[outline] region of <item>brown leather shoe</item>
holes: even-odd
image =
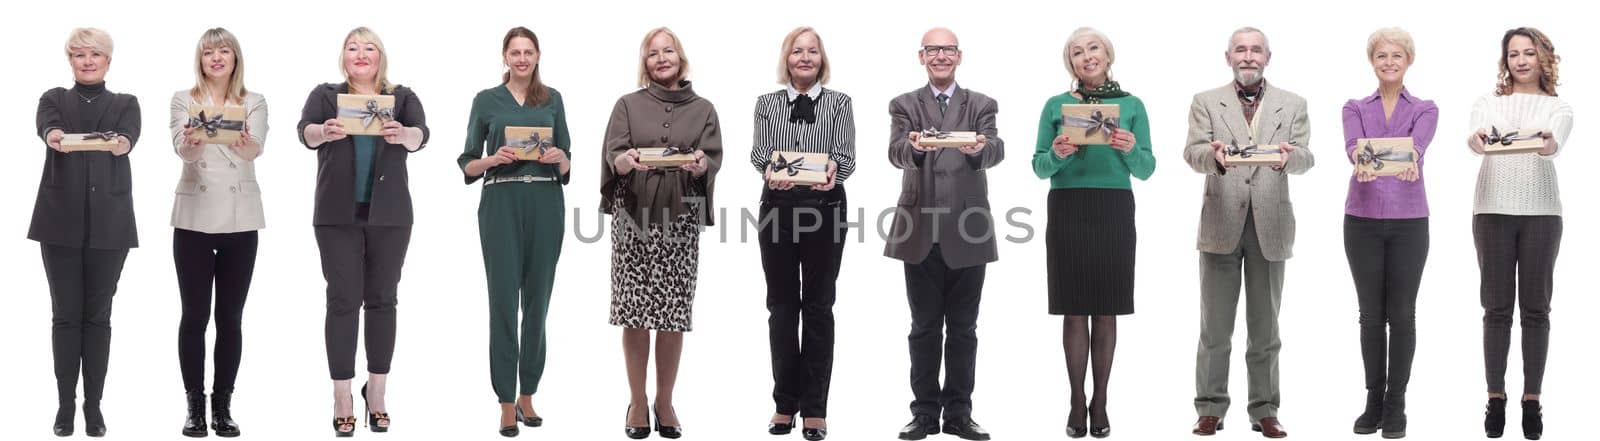
[[[1223,425],[1220,417],[1214,416],[1201,416],[1193,426],[1192,433],[1196,435],[1205,436],[1215,435],[1217,431],[1223,430]]]
[[[1287,433],[1276,417],[1266,417],[1261,419],[1258,423],[1252,425],[1252,431],[1261,432],[1264,437],[1274,439],[1287,437]]]

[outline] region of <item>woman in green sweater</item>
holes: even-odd
[[[1075,439],[1088,434],[1101,438],[1110,435],[1106,390],[1116,342],[1116,315],[1132,314],[1136,232],[1134,220],[1134,202],[1129,176],[1146,179],[1154,172],[1155,162],[1148,139],[1148,119],[1141,100],[1121,90],[1109,74],[1115,55],[1109,39],[1092,28],[1080,28],[1070,35],[1062,56],[1074,84],[1073,90],[1048,99],[1041,113],[1035,154],[1032,163],[1037,177],[1051,180],[1046,238],[1050,314],[1063,315],[1063,343],[1072,391],[1067,433]],[[1084,129],[1068,123],[1063,130],[1062,104],[1108,104],[1120,107],[1109,144],[1079,144]],[[1092,347],[1095,398],[1088,403],[1082,386]]]
[[[562,186],[568,183],[570,141],[561,94],[541,82],[539,74],[540,49],[536,34],[522,26],[509,30],[502,43],[506,71],[502,85],[479,92],[472,103],[465,150],[457,159],[468,185],[483,178],[479,210],[479,228],[487,277],[490,311],[490,364],[492,385],[501,405],[500,434],[509,438],[519,434],[518,421],[532,428],[543,424],[531,404],[545,365],[545,323],[556,268],[564,234],[564,199]],[[506,127],[548,128],[538,139],[506,139]],[[518,321],[519,304],[523,310],[519,344]]]

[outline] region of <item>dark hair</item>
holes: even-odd
[[[1531,27],[1519,27],[1507,31],[1502,40],[1499,58],[1499,74],[1495,95],[1500,96],[1513,94],[1514,87],[1509,65],[1507,54],[1511,40],[1517,36],[1527,37],[1531,40],[1536,52],[1536,59],[1540,66],[1542,73],[1538,84],[1541,91],[1551,96],[1557,96],[1556,87],[1559,83],[1558,65],[1560,58],[1555,52],[1552,42],[1543,32]]]
[[[543,104],[550,99],[549,89],[542,83],[538,64],[534,65],[530,81],[523,97],[524,105],[528,107],[536,107]],[[531,40],[535,50],[542,53],[537,36],[530,30],[524,27],[519,26],[509,30],[503,40],[502,53],[508,50],[511,42],[516,38],[526,38]],[[512,76],[508,69],[503,76],[503,83],[510,83]]]

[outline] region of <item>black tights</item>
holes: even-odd
[[[1071,412],[1068,425],[1078,426],[1083,421],[1087,411],[1093,427],[1109,427],[1106,409],[1108,393],[1107,388],[1116,346],[1117,322],[1115,315],[1093,316],[1066,315],[1063,321],[1063,347],[1066,358],[1071,389]],[[1093,354],[1094,401],[1088,402],[1083,385],[1087,368]]]

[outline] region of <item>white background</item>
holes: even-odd
[[[510,26],[527,25],[542,37],[544,79],[564,94],[576,157],[567,207],[580,209],[586,235],[595,233],[600,139],[614,99],[634,90],[637,43],[646,29],[667,24],[682,36],[697,92],[720,107],[727,155],[716,199],[731,211],[756,207],[761,179],[746,162],[755,96],[778,89],[774,71],[782,37],[796,25],[816,26],[832,58],[833,87],[855,98],[859,167],[847,184],[853,206],[867,208],[870,222],[898,194],[900,173],[886,161],[887,101],[926,82],[915,53],[922,32],[935,24],[955,28],[966,55],[958,82],[997,99],[1009,158],[990,174],[993,206],[1031,208],[1032,242],[1001,244],[1001,261],[990,266],[983,308],[975,417],[1001,440],[1060,438],[1068,401],[1058,317],[1046,315],[1043,230],[1046,184],[1029,169],[1040,103],[1069,87],[1059,52],[1075,27],[1092,24],[1111,37],[1119,56],[1112,75],[1150,109],[1157,173],[1134,188],[1140,206],[1137,314],[1123,317],[1109,412],[1120,439],[1177,439],[1189,437],[1198,293],[1195,235],[1203,177],[1179,162],[1191,96],[1230,81],[1222,50],[1231,30],[1247,24],[1266,29],[1275,53],[1266,77],[1309,100],[1316,168],[1292,179],[1300,236],[1288,273],[1282,310],[1282,419],[1296,439],[1346,439],[1364,396],[1357,340],[1356,301],[1342,248],[1341,221],[1349,169],[1342,157],[1339,106],[1376,89],[1364,46],[1371,30],[1401,24],[1415,35],[1418,55],[1407,82],[1414,95],[1437,101],[1442,117],[1428,160],[1432,248],[1418,304],[1419,339],[1409,409],[1412,440],[1480,437],[1483,390],[1477,272],[1470,228],[1472,193],[1479,160],[1463,146],[1471,100],[1493,89],[1500,36],[1509,27],[1532,24],[1548,32],[1563,56],[1561,96],[1576,108],[1581,122],[1557,162],[1566,192],[1565,237],[1556,277],[1552,342],[1545,385],[1549,439],[1578,439],[1596,409],[1588,343],[1600,326],[1584,318],[1598,305],[1586,288],[1596,280],[1592,199],[1583,196],[1600,180],[1581,165],[1595,161],[1585,117],[1595,101],[1592,43],[1600,33],[1566,1],[1519,8],[1503,2],[1432,4],[1390,1],[1292,3],[996,2],[729,2],[721,5],[612,2],[447,2],[420,4],[325,2],[91,2],[16,2],[0,20],[10,63],[0,100],[0,136],[10,148],[0,167],[5,295],[0,297],[1,439],[45,439],[56,406],[49,343],[49,302],[37,244],[25,238],[44,149],[35,134],[36,97],[47,88],[72,85],[61,44],[73,26],[102,26],[116,39],[109,89],[141,98],[144,136],[132,155],[141,246],[130,254],[115,304],[115,337],[104,407],[112,438],[179,439],[184,403],[174,344],[179,312],[167,219],[181,163],[172,151],[166,123],[171,92],[192,86],[194,43],[204,29],[224,25],[242,40],[249,89],[265,94],[273,110],[266,152],[257,165],[268,213],[245,323],[245,353],[233,408],[246,436],[263,440],[330,436],[331,401],[322,336],[324,287],[310,225],[315,159],[292,134],[305,96],[314,84],[340,80],[335,56],[348,29],[370,25],[387,43],[391,80],[415,88],[428,112],[433,141],[409,162],[417,220],[400,296],[400,335],[388,399],[395,426],[386,439],[496,438],[498,411],[488,380],[485,282],[476,227],[477,186],[462,186],[457,166],[470,99],[500,80],[500,39]],[[712,232],[703,238],[700,287],[679,383],[677,409],[690,439],[766,439],[763,428],[772,411],[763,282],[755,243],[740,243],[735,229],[725,243]],[[609,239],[587,245],[573,238],[570,227],[549,316],[549,364],[536,403],[548,426],[525,430],[524,438],[620,439],[626,393],[618,329],[607,324]],[[881,256],[882,242],[870,226],[866,242],[848,244],[837,305],[838,336],[830,420],[834,440],[889,439],[908,418],[907,312],[901,263]],[[1222,438],[1246,438],[1243,323],[1235,338],[1234,407]],[[1521,392],[1519,351],[1513,351],[1508,391]],[[1519,433],[1514,402],[1508,438]]]

